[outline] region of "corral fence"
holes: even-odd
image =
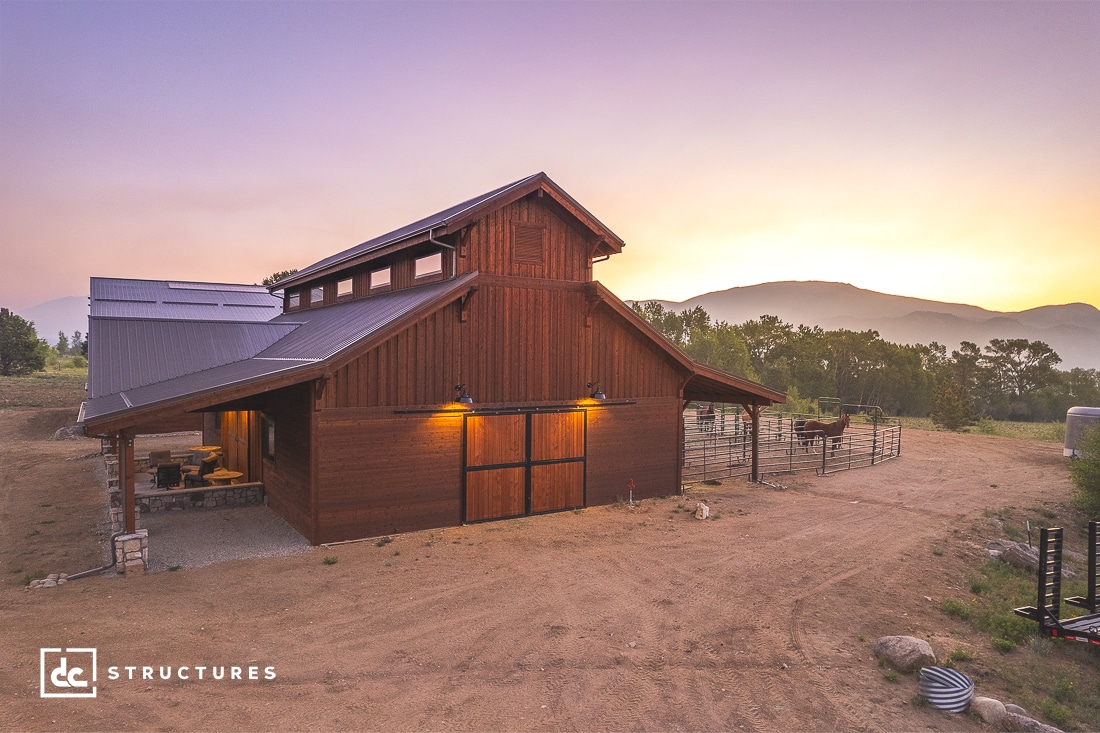
[[[901,455],[901,427],[899,418],[886,417],[878,407],[862,405],[826,405],[822,408],[836,410],[836,415],[780,413],[766,410],[760,414],[759,456],[758,467],[761,480],[770,475],[812,470],[820,475],[873,465]],[[683,466],[683,483],[688,484],[711,480],[750,476],[752,460],[751,418],[739,405],[714,405],[710,413],[708,406],[692,404],[684,411]],[[838,439],[825,436],[808,437],[796,431],[796,423],[801,420],[833,421],[842,414],[850,415],[851,424]]]

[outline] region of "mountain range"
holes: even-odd
[[[19,316],[33,323],[38,337],[46,341],[51,345],[56,345],[58,341],[58,332],[63,331],[70,340],[76,330],[84,334],[88,333],[89,302],[88,295],[64,297],[42,303],[35,306],[19,309],[11,309]]]
[[[1059,369],[1085,368],[1100,369],[1100,310],[1091,305],[1079,303],[1045,306],[1018,312],[989,311],[980,307],[885,294],[842,283],[814,281],[786,281],[739,287],[703,294],[681,302],[657,300],[663,307],[677,311],[702,306],[714,320],[736,324],[771,314],[793,325],[819,326],[826,330],[877,331],[884,340],[901,344],[928,344],[935,341],[953,350],[964,340],[984,347],[992,338],[1023,338],[1045,342],[1063,358]],[[35,323],[38,336],[55,345],[59,329],[71,337],[74,330],[88,331],[88,296],[73,296],[52,300],[16,313]]]
[[[1080,303],[1045,306],[1017,312],[997,312],[974,306],[891,295],[858,288],[849,284],[817,281],[786,281],[739,287],[703,294],[681,302],[657,300],[664,307],[678,312],[700,306],[715,320],[738,324],[770,314],[794,325],[819,326],[825,330],[877,331],[884,340],[900,344],[928,344],[934,341],[946,346],[949,352],[965,340],[984,346],[992,339],[1024,338],[1047,343],[1063,360],[1057,367],[1063,370],[1075,368],[1100,369],[1100,310],[1091,305]]]

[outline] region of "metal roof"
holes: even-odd
[[[323,259],[282,280],[279,285],[301,281],[316,273],[374,250],[429,231],[444,227],[448,221],[484,204],[493,199],[522,186],[545,174],[538,173],[463,202],[432,215]]]
[[[108,278],[91,278],[90,295],[90,317],[219,321],[240,321],[263,322],[277,316],[282,310],[282,300],[271,294],[265,286]]]
[[[93,317],[89,320],[89,366],[88,395],[92,399],[252,357],[296,328],[293,323],[250,323],[188,320],[180,321]]]
[[[239,323],[93,318],[89,341],[89,400],[85,408],[86,421],[253,382],[325,362],[350,347],[394,325],[417,310],[449,302],[478,277],[476,272],[453,279],[318,308],[281,315],[265,323]]]
[[[545,173],[539,172],[466,201],[316,262],[281,280],[277,287],[292,287],[326,271],[335,269],[373,251],[437,230],[441,230],[452,224],[461,223],[473,212],[498,202],[503,205],[510,195],[515,195],[526,188],[534,189],[543,185],[565,201],[582,217],[587,217],[589,225],[597,227],[621,247],[622,241],[596,218],[548,177]]]
[[[463,287],[476,278],[477,272],[451,279],[324,307],[285,314],[273,320],[272,324],[301,323],[301,326],[258,354],[258,357],[326,360],[350,346],[398,321],[410,312],[446,293]]]

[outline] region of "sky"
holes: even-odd
[[[534,172],[543,171],[627,243],[622,253],[596,266],[595,276],[621,298],[682,300],[706,292],[779,280],[827,280],[890,293],[1013,311],[1051,304],[1100,300],[1100,2],[537,2],[0,2],[0,304],[17,310],[63,296],[86,295],[91,276],[257,283],[272,272],[305,265]]]

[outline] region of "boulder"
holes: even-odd
[[[874,646],[874,654],[884,660],[889,666],[897,671],[905,673],[911,673],[922,667],[936,664],[936,657],[929,643],[924,640],[909,636],[886,636],[878,639]]]
[[[52,440],[70,440],[79,439],[87,437],[84,426],[80,425],[74,425],[61,428],[54,432]]]
[[[996,699],[985,697],[974,697],[971,701],[969,710],[980,717],[983,722],[996,727],[1000,726],[1006,714],[1006,706]]]
[[[1039,568],[1039,549],[1022,543],[1005,540],[991,542],[987,544],[991,556],[996,557],[1016,567],[1037,572]],[[1063,565],[1062,572],[1062,577],[1074,577],[1075,573]]]
[[[1001,724],[1001,728],[1006,731],[1030,733],[1064,733],[1059,729],[1028,717],[1014,713],[1006,712]]]
[[[1006,712],[1014,713],[1026,717],[1030,717],[1030,715],[1025,709],[1020,706],[1010,703],[1006,703],[1005,706]]]

